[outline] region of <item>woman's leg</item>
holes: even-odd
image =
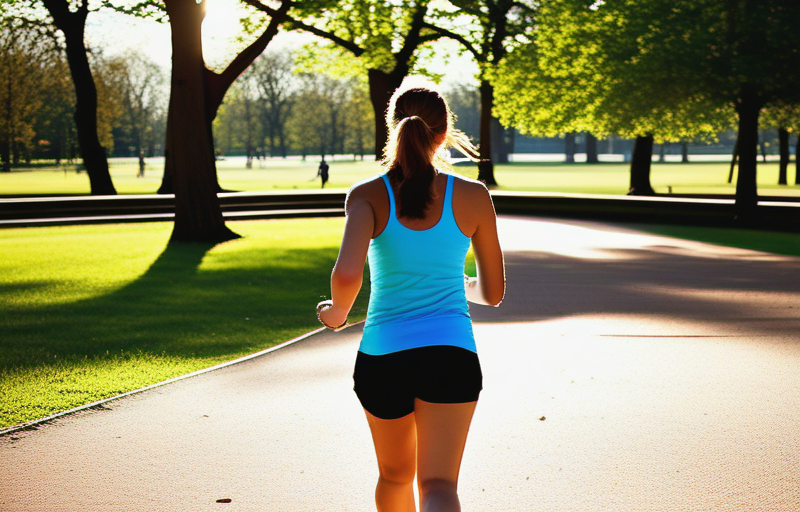
[[[468,431],[477,402],[450,404],[440,404],[427,402],[417,399],[415,403],[415,411],[417,435],[417,474],[420,496],[420,512],[455,512],[460,511],[460,504],[457,494],[457,485],[460,466]]]
[[[416,508],[413,493],[413,481],[416,470],[416,436],[415,413],[411,413],[400,418],[388,420],[378,418],[365,411],[371,431],[378,461],[380,475],[375,494],[378,512],[414,512]]]

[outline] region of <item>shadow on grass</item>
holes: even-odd
[[[300,250],[266,249],[242,249],[218,255],[212,268],[200,269],[201,263],[212,246],[199,244],[170,244],[142,276],[122,288],[108,294],[72,303],[36,308],[18,307],[8,320],[0,344],[0,370],[47,366],[56,362],[111,357],[134,353],[145,353],[183,358],[224,360],[262,349],[318,327],[313,309],[322,294],[328,293],[327,282],[338,252],[336,248]]]

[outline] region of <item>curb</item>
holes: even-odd
[[[308,338],[328,329],[322,327],[302,335],[296,338],[256,353],[231,361],[223,363],[204,369],[170,379],[138,389],[134,390],[58,413],[20,425],[14,426],[0,431],[0,437],[17,432],[28,430],[36,430],[39,426],[56,419],[89,409],[102,407],[106,403],[186,379],[210,372],[244,362],[267,354]]]

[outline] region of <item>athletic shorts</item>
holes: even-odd
[[[371,414],[382,419],[397,419],[413,412],[415,399],[433,403],[463,403],[476,401],[482,388],[482,374],[477,354],[466,349],[453,346],[429,346],[401,351],[384,355],[369,355],[359,351],[357,356],[354,373],[354,389],[363,407]]]

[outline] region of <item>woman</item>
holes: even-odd
[[[417,474],[421,511],[460,510],[456,486],[467,433],[482,385],[482,377],[466,301],[498,306],[505,293],[503,258],[497,235],[495,214],[490,195],[483,184],[439,171],[444,162],[436,153],[449,145],[474,156],[474,150],[464,136],[452,129],[453,117],[441,95],[424,87],[395,92],[389,106],[386,119],[391,133],[383,164],[387,173],[353,186],[345,204],[347,218],[340,252],[331,277],[331,300],[321,302],[316,309],[321,323],[333,329],[343,326],[358,292],[367,255],[370,260],[371,294],[365,327],[354,370],[355,392],[363,405],[373,437],[380,473],[375,493],[378,511],[414,511],[413,480]],[[465,257],[472,242],[479,277],[469,279],[463,274]]]

